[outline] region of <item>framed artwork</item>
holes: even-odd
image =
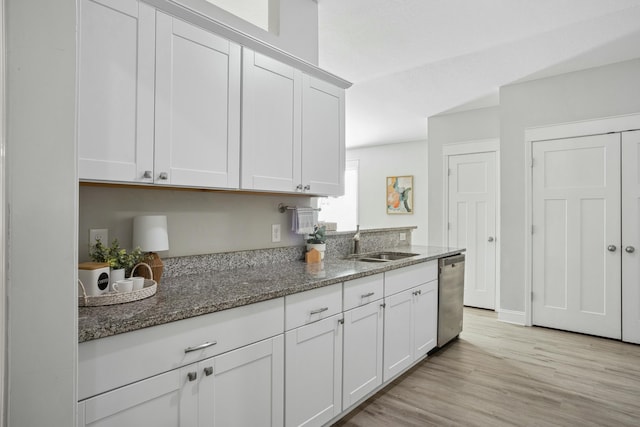
[[[386,198],[387,214],[413,214],[413,176],[393,176],[386,178]]]

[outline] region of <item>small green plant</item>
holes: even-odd
[[[108,263],[111,268],[115,269],[119,269],[123,268],[128,271],[135,265],[142,260],[143,256],[141,249],[137,247],[128,254],[125,248],[121,248],[117,239],[113,240],[110,246],[107,246],[102,243],[100,239],[96,239],[96,243],[91,246],[89,253],[91,259],[95,262],[101,262]]]
[[[326,226],[317,227],[319,226],[315,224],[313,233],[309,234],[309,238],[307,239],[307,243],[312,244],[324,244],[326,240]]]

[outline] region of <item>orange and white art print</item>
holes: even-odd
[[[394,176],[386,178],[386,196],[387,214],[413,214],[413,176]]]

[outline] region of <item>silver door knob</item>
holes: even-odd
[[[143,178],[147,179],[151,179],[152,177],[152,171],[148,170],[146,170],[145,172],[144,170]]]
[[[187,375],[189,381],[191,382],[196,380],[197,378],[197,373],[195,372],[188,372]]]
[[[166,172],[161,172],[159,175],[159,179],[162,180],[167,180],[168,178],[168,173]]]
[[[490,236],[488,238],[488,242],[492,242],[494,241],[494,237]]]
[[[633,253],[635,250],[636,249],[632,246],[627,246],[625,249],[626,252],[629,253]]]
[[[615,245],[609,245],[607,248],[607,250],[611,252],[615,252],[617,248]]]
[[[304,187],[304,191],[309,191],[310,189],[310,185],[305,185]]]
[[[302,184],[300,184],[296,186],[296,190],[301,191],[303,188]]]

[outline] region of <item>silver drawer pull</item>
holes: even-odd
[[[192,352],[205,349],[206,348],[210,347],[217,344],[216,340],[212,342],[208,342],[201,344],[197,346],[191,347],[186,348],[184,351],[186,353]]]
[[[213,367],[205,367],[204,370],[205,375],[208,376],[212,375],[213,373]]]
[[[311,315],[319,314],[323,312],[328,311],[329,309],[328,307],[324,307],[319,309],[313,310],[310,312],[310,316]]]
[[[371,292],[361,295],[361,298],[367,298],[372,296],[376,293],[374,292]]]
[[[195,372],[191,372],[187,373],[188,380],[191,382],[196,380],[197,378],[197,373]]]

